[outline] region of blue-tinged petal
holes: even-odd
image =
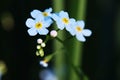
[[[45,17],[45,21],[50,20],[52,20],[51,17],[47,16],[49,17]]]
[[[39,14],[41,17],[42,13],[42,12],[38,10],[34,10],[30,13],[33,18],[37,18]]]
[[[59,18],[60,17],[56,14],[52,14],[51,16],[53,20],[57,21]]]
[[[76,38],[80,41],[85,42],[86,40],[82,34],[76,34]]]
[[[70,31],[70,33],[73,37],[75,34],[75,33],[74,29],[70,26],[66,26],[66,29],[69,33]]]
[[[40,21],[44,20],[45,17],[42,15],[38,15],[35,19],[36,21]]]
[[[52,8],[49,8],[44,10],[46,11],[44,12],[48,12],[48,13],[52,12]]]
[[[77,24],[83,29],[85,25],[84,21],[82,20],[78,21],[77,20]]]
[[[45,28],[41,28],[43,29],[39,29],[38,32],[40,35],[47,35],[49,31]]]
[[[68,13],[63,11],[60,11],[59,16],[62,17],[69,18]]]
[[[73,19],[72,26],[75,30],[78,25],[76,21],[75,20],[75,23]]]
[[[33,36],[37,35],[37,32],[35,28],[32,28],[28,29],[28,32],[30,36]]]
[[[58,28],[61,30],[63,30],[65,26],[64,25],[59,19],[56,23]]]
[[[35,25],[35,21],[33,19],[29,18],[25,21],[27,22],[25,23],[27,27],[31,28],[32,27]]]
[[[73,23],[71,24],[75,23],[75,19],[73,18],[69,19],[70,21],[70,23]]]
[[[72,27],[68,25],[68,26],[65,27],[67,31],[71,31],[72,29]]]
[[[53,22],[51,18],[48,19],[44,21],[46,22],[43,23],[45,27],[49,27]]]
[[[91,36],[92,32],[92,31],[88,29],[84,29],[82,32],[84,36]]]

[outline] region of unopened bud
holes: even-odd
[[[40,44],[44,41],[43,40],[39,38],[38,40],[37,38],[37,43]]]
[[[56,37],[57,35],[57,31],[56,30],[52,30],[50,33],[51,38],[52,37]]]

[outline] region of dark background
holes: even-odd
[[[40,66],[39,66],[38,62],[39,58],[35,56],[36,46],[36,40],[39,36],[34,37],[30,37],[27,32],[27,27],[25,26],[25,22],[28,17],[30,17],[30,12],[34,9],[38,9],[43,11],[43,10],[52,6],[52,0],[1,0],[0,3],[0,15],[1,19],[0,28],[0,60],[3,60],[6,64],[8,69],[7,73],[3,76],[3,80],[38,80],[38,74]],[[119,39],[120,33],[120,24],[120,0],[88,0],[87,9],[86,20],[86,24],[87,28],[89,28],[93,31],[93,35],[91,37],[87,38],[87,42],[84,43],[83,58],[83,67],[82,65],[83,70],[91,80],[120,80],[120,76],[119,78],[120,72],[120,49],[119,51],[120,45],[120,37]],[[13,20],[13,24],[9,27],[3,24],[2,21],[6,15],[11,16]],[[67,2],[69,0],[65,0],[67,5],[70,2]],[[10,23],[6,21],[5,21],[5,24]]]

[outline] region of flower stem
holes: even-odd
[[[75,66],[81,66],[82,64],[82,48],[83,44],[75,39],[71,39],[69,43],[68,43],[68,47],[69,51],[71,54],[72,55],[68,57],[71,57],[69,59],[73,58],[72,59],[71,62],[69,62]],[[74,9],[72,10],[74,11],[71,10],[71,15],[74,15],[72,16],[79,20],[84,20],[85,19],[85,15],[86,7],[87,0],[78,0],[75,2],[72,0],[70,0],[70,3],[72,4],[68,4],[73,7],[69,9]],[[69,69],[69,76],[68,74],[69,78],[68,80],[80,80],[81,79],[80,76],[76,75],[76,72],[74,70],[74,68],[73,70],[70,66]],[[70,44],[69,46],[70,43],[74,43],[71,45],[74,47],[71,48],[70,46],[69,48]]]
[[[63,50],[59,50],[59,49],[63,48],[63,45],[61,44],[63,41],[60,40],[60,39],[64,40],[64,31],[60,31],[58,35],[59,36],[59,38],[57,38],[54,40],[53,46],[54,48],[53,48],[55,52],[56,50],[58,50],[57,54],[55,55],[55,63],[54,62],[55,71],[59,80],[65,80],[65,75],[63,74],[64,72],[63,70],[65,70],[63,69],[65,66],[64,65],[65,63],[64,63],[65,61],[64,61],[64,54],[63,53],[65,52]],[[53,0],[53,7],[55,12],[58,12],[64,9],[64,2],[65,0]],[[54,26],[54,28],[57,28]],[[60,39],[59,39],[60,38]]]
[[[62,45],[64,42],[64,41],[57,37],[54,39],[58,40]]]
[[[2,80],[2,73],[0,71],[0,80]]]
[[[47,42],[50,38],[49,34],[48,36],[47,34],[45,41],[43,42],[47,43]]]

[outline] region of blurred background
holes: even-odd
[[[25,22],[28,17],[31,17],[30,12],[34,9],[38,9],[42,11],[48,8],[53,6],[53,1],[55,0],[0,0],[0,60],[4,61],[6,63],[7,69],[7,73],[4,75],[2,80],[39,80],[38,75],[39,71],[40,71],[39,58],[35,56],[36,48],[36,40],[39,36],[32,37],[28,35],[27,30],[28,29],[25,25]],[[87,38],[87,40],[83,45],[82,65],[82,69],[87,76],[88,76],[90,80],[120,80],[120,49],[119,51],[120,45],[120,0],[87,0],[86,11],[85,21],[86,23],[86,28],[87,28],[91,29],[93,33],[91,37]],[[72,0],[64,0],[65,9],[63,9],[69,12],[67,13],[73,12],[70,10],[74,10],[74,5],[69,1],[74,1]],[[48,52],[51,49],[47,49]],[[73,2],[77,1],[78,0],[74,0],[75,1]]]

